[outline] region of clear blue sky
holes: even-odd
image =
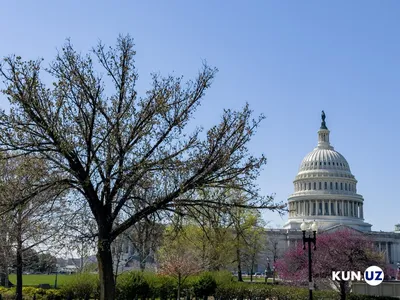
[[[359,181],[358,190],[365,198],[365,220],[373,224],[373,230],[393,230],[393,224],[400,222],[399,209],[400,164],[399,155],[400,37],[400,2],[396,1],[129,1],[19,1],[4,1],[0,14],[0,56],[15,53],[26,58],[44,57],[48,62],[69,36],[76,48],[85,52],[100,39],[107,44],[114,44],[119,33],[129,33],[135,38],[141,90],[148,85],[150,72],[171,73],[192,77],[200,67],[203,59],[220,70],[196,117],[196,123],[207,127],[218,122],[223,108],[240,108],[247,100],[257,114],[263,113],[267,116],[250,147],[253,154],[265,153],[269,161],[258,181],[264,194],[276,193],[276,199],[285,201],[293,189],[292,183],[302,158],[316,146],[321,110],[325,110],[333,146],[347,158],[353,173]],[[286,219],[267,212],[264,217],[275,225],[282,225]],[[0,96],[0,107],[6,107],[5,96]]]

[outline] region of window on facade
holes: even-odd
[[[312,204],[312,215],[316,215],[316,204],[314,201]]]
[[[320,162],[319,164],[321,167],[322,163],[322,162]]]
[[[335,210],[335,203],[333,202],[331,202],[331,215],[336,215]]]
[[[330,187],[331,191],[333,188],[333,184],[334,183],[330,182]]]
[[[307,184],[309,185],[308,189],[311,190],[311,183]]]
[[[322,188],[322,184],[323,183],[319,182],[319,187],[320,191]]]
[[[314,182],[314,190],[316,190],[316,182]]]
[[[324,162],[324,165],[326,165],[326,162]]]
[[[329,215],[329,203],[327,202],[325,202],[325,215]]]
[[[324,182],[324,189],[327,189],[327,182]]]
[[[340,187],[342,191],[343,189],[343,183],[340,183]]]
[[[338,190],[338,183],[336,181],[335,186],[336,190]]]
[[[330,165],[330,162],[328,162],[328,165]]]
[[[347,183],[345,183],[345,189],[347,192]]]
[[[339,217],[342,213],[340,208],[340,204],[341,203],[337,202],[337,214]]]
[[[335,165],[335,162],[331,163],[334,165]]]
[[[318,215],[322,215],[322,203],[319,203],[318,207],[319,205],[318,210]]]

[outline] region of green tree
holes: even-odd
[[[22,254],[22,269],[25,271],[33,272],[37,272],[38,271],[39,261],[39,255],[36,250],[32,249],[33,248],[29,248],[27,249],[23,249]],[[18,266],[18,263],[17,258],[15,258],[14,266],[17,270]]]
[[[199,208],[196,208],[196,212],[189,212],[190,218],[187,218],[186,225],[178,232],[183,235],[189,245],[193,245],[199,250],[205,269],[212,271],[216,271],[225,269],[231,265],[234,254],[232,250],[233,248],[233,231],[231,226],[232,224],[228,217],[227,208],[203,207]]]
[[[259,210],[251,209],[247,208],[245,204],[248,201],[245,194],[238,192],[231,192],[230,196],[237,205],[233,209],[229,210],[230,219],[233,225],[234,239],[235,259],[238,275],[238,281],[243,281],[242,274],[244,264],[248,265],[251,273],[251,281],[255,265],[258,256],[264,249],[266,241],[265,237],[264,222],[262,219],[261,214]]]
[[[50,273],[56,271],[57,267],[57,258],[52,255],[49,253],[40,253],[38,256],[38,258],[37,271],[41,273]]]
[[[200,256],[198,250],[193,247],[188,247],[187,242],[183,235],[179,234],[178,235],[172,230],[167,230],[164,236],[163,245],[158,252],[158,260],[161,274],[169,275],[175,278],[177,282],[177,299],[181,299],[181,289],[186,280],[189,276],[197,274],[204,270],[204,266]]]
[[[266,250],[267,241],[266,236],[266,231],[264,227],[264,223],[259,212],[252,212],[253,214],[249,216],[246,222],[246,230],[242,232],[243,242],[243,258],[245,264],[247,265],[250,272],[250,281],[253,281],[253,275],[255,271],[255,267],[260,255]]]
[[[87,203],[96,225],[97,253],[101,286],[101,300],[113,300],[115,293],[111,248],[111,243],[119,235],[148,216],[164,211],[174,212],[178,207],[193,205],[223,206],[231,204],[220,201],[198,199],[196,191],[201,188],[224,189],[228,188],[242,189],[253,195],[254,201],[245,205],[269,208],[277,207],[268,199],[260,199],[253,183],[265,161],[264,157],[251,156],[246,147],[262,118],[252,120],[252,112],[247,105],[240,111],[224,110],[221,123],[209,129],[204,140],[200,136],[200,128],[189,134],[186,128],[216,74],[216,70],[204,65],[195,80],[184,84],[181,78],[153,76],[151,88],[140,98],[136,90],[137,75],[134,58],[135,53],[132,37],[119,37],[115,48],[106,48],[101,42],[89,55],[83,55],[76,51],[68,40],[46,71],[54,78],[52,87],[46,86],[39,75],[43,70],[40,61],[25,61],[19,56],[6,57],[0,71],[5,84],[4,93],[10,101],[10,111],[0,113],[0,150],[5,151],[18,151],[22,155],[36,154],[49,163],[53,169],[63,173],[62,181],[79,193],[81,200]],[[144,188],[149,188],[149,183],[154,196],[150,199],[141,198]],[[132,200],[141,204],[134,207],[130,205]],[[95,70],[95,59],[101,71]]]

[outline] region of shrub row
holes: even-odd
[[[307,288],[296,287],[280,285],[269,285],[262,283],[253,283],[237,282],[229,272],[217,272],[215,273],[204,273],[199,276],[194,276],[185,281],[181,288],[181,297],[188,299],[204,299],[208,296],[214,296],[214,299],[221,300],[245,300],[243,299],[258,300],[272,299],[281,300],[304,300],[309,299],[309,292]],[[153,273],[130,272],[120,275],[117,281],[117,300],[146,299],[153,299],[157,298],[161,300],[176,299],[177,293],[177,287],[176,280],[170,277],[157,275]],[[333,300],[340,299],[339,294],[332,290],[315,290],[313,293],[315,299]],[[390,297],[383,297],[359,295],[348,295],[348,300],[359,300],[364,299],[373,300],[377,299],[382,300],[397,299]]]
[[[46,289],[31,287],[23,287],[23,293],[24,299],[30,300],[34,298],[34,297],[38,300],[54,300],[77,299],[99,299],[99,282],[97,274],[78,274],[76,275],[72,275],[72,280],[62,285],[60,289]],[[15,299],[15,294],[16,292],[15,287],[7,289],[0,286],[0,294],[3,300]]]
[[[61,290],[51,289],[44,289],[32,287],[23,287],[23,291],[24,299],[28,299],[30,300],[36,297],[36,300],[62,300],[66,299],[66,297]],[[14,300],[16,291],[15,292],[15,287],[13,288],[6,288],[0,287],[0,295],[2,296],[2,300]]]
[[[178,288],[176,280],[170,276],[156,275],[152,273],[132,272],[128,272],[120,275],[117,280],[116,291],[116,300],[129,300],[137,298],[159,298],[160,300],[176,298]],[[221,284],[225,280],[231,281],[232,277],[229,272],[223,272],[214,274],[208,273],[204,273],[199,276],[193,276],[184,281],[181,287],[181,297],[195,297],[199,298],[214,295],[218,284]],[[224,279],[227,275],[229,279]]]
[[[214,273],[204,273],[198,276],[191,277],[185,281],[181,287],[181,296],[187,299],[204,299],[208,296],[213,296],[218,300],[241,300],[245,299],[256,300],[274,299],[279,300],[304,300],[308,299],[308,290],[303,288],[279,285],[268,285],[261,283],[250,283],[236,282],[229,272],[216,272]],[[172,277],[134,271],[121,274],[117,279],[116,290],[116,299],[121,300],[144,299],[158,299],[163,300],[172,299],[176,299],[177,293],[177,281]],[[72,280],[62,286],[59,290],[28,287],[23,288],[24,299],[33,299],[34,294],[37,300],[93,299],[99,299],[99,282],[97,274],[80,274],[75,276]],[[316,290],[314,293],[314,299],[320,299],[333,300],[340,299],[339,295],[334,291],[326,291]],[[365,299],[372,300],[376,299],[383,300],[396,299],[389,297],[378,297],[352,294],[347,298],[350,300],[358,300]],[[10,300],[15,298],[15,288],[7,289],[0,287],[0,292],[3,300]]]
[[[183,283],[181,290],[181,297],[188,299],[199,299],[211,296],[218,300],[241,300],[245,299],[256,300],[274,299],[279,300],[305,300],[309,298],[308,289],[303,288],[279,285],[268,285],[261,283],[252,283],[237,282],[229,272],[218,272],[214,273],[204,273],[199,276],[193,276]],[[152,273],[130,272],[120,275],[117,281],[117,300],[146,299],[153,299],[157,298],[161,300],[176,299],[177,293],[177,281],[171,277],[156,275]],[[330,290],[317,290],[313,293],[315,299],[335,300],[340,298],[337,292]],[[393,298],[358,295],[349,295],[348,300],[373,299],[385,300]]]

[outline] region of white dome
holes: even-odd
[[[325,114],[323,113],[322,123],[318,135],[318,144],[316,148],[305,156],[300,165],[299,171],[294,181],[294,193],[288,198],[289,214],[288,222],[284,226],[288,229],[293,228],[298,229],[303,220],[310,222],[315,219],[320,225],[321,229],[326,229],[341,224],[345,224],[357,229],[364,231],[370,231],[371,225],[364,222],[363,209],[363,197],[357,193],[357,181],[351,172],[349,165],[343,155],[338,152],[330,145],[329,136],[329,131],[325,123]]]
[[[350,173],[350,168],[348,163],[344,157],[338,152],[332,149],[326,149],[316,148],[305,156],[300,166],[300,171],[315,170],[339,170],[346,171]]]

